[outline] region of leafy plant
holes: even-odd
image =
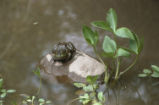
[[[155,78],[159,78],[159,67],[155,65],[151,65],[151,69],[145,69],[144,68],[143,73],[142,73],[137,76],[142,77],[148,77],[149,76]]]
[[[20,95],[24,97],[24,98],[22,102],[22,104],[27,105],[44,105],[51,104],[51,101],[43,99],[44,98],[38,98],[35,96],[30,96],[26,94],[22,94]]]
[[[39,68],[35,68],[37,69],[32,72],[40,79],[40,86],[37,92],[37,96],[40,92],[41,88],[41,77],[40,72],[40,68],[38,67]]]
[[[115,35],[112,37],[105,35],[102,45],[102,47],[103,51],[101,55],[97,50],[97,45],[99,41],[99,35],[97,31],[96,30],[92,30],[91,28],[85,25],[82,27],[83,35],[86,41],[93,49],[95,53],[98,60],[104,65],[105,65],[105,74],[104,81],[107,86],[110,79],[111,77],[111,80],[118,80],[120,76],[124,74],[128,71],[135,65],[140,54],[142,50],[143,46],[143,40],[142,40],[133,32],[129,29],[125,27],[117,27],[117,15],[114,9],[110,8],[107,14],[106,19],[105,21],[96,21],[91,23],[91,25],[97,28],[102,29],[106,31],[110,32]],[[77,88],[81,88],[84,92],[84,94],[79,96],[78,98],[73,100],[72,102],[76,100],[78,100],[84,105],[90,103],[93,105],[103,105],[105,102],[105,98],[104,93],[100,91],[99,93],[98,89],[99,85],[97,82],[97,76],[88,76],[86,79],[86,80],[88,84],[80,83],[74,83],[74,84]],[[130,59],[130,57],[134,57],[135,55],[135,58],[133,62],[127,67],[123,70],[121,72],[120,68],[121,70],[120,66],[123,59],[123,58],[127,58]],[[118,44],[117,42],[117,38],[123,38],[129,40],[129,47],[126,47]],[[112,59],[112,63],[115,63],[115,67],[110,67],[110,65],[108,65],[108,62],[104,62],[102,58],[103,57],[110,58]],[[113,68],[112,72],[109,72],[108,68]]]
[[[78,88],[82,88],[82,91],[83,89],[85,93],[84,94],[79,96],[77,99],[84,105],[89,104],[87,103],[92,103],[92,105],[101,105],[105,102],[105,98],[103,92],[99,91],[101,92],[97,92],[98,86],[96,82],[98,77],[96,76],[88,76],[86,79],[86,80],[88,83],[89,84],[79,83],[74,83],[74,86]]]
[[[116,64],[114,69],[115,73],[116,74],[113,74],[116,81],[121,75],[122,75],[131,69],[135,64],[142,50],[143,46],[143,40],[139,39],[139,37],[133,32],[129,29],[125,27],[117,27],[117,15],[114,9],[110,8],[108,12],[105,21],[96,21],[91,23],[92,26],[108,31],[114,34],[113,38],[107,35],[104,37],[103,46],[102,44],[104,58],[105,57],[113,58],[112,59],[115,64]],[[84,24],[82,31],[83,29],[83,35],[88,44],[92,46],[97,57],[100,61],[102,63],[105,65],[105,83],[107,84],[110,78],[110,75],[107,68],[110,66],[107,63],[103,61],[101,56],[97,51],[97,44],[99,40],[99,36],[97,31],[94,31],[89,27],[85,25]],[[135,58],[133,62],[126,68],[122,71],[120,70],[120,66],[122,61],[124,57],[127,57],[129,60],[131,56],[131,55],[135,55]],[[117,43],[116,40],[118,38],[123,38],[129,40],[129,47],[122,46]]]
[[[39,98],[35,96],[30,96],[26,94],[21,94],[21,97],[22,95],[24,99],[22,100],[22,104],[25,105],[44,105],[51,104],[51,101],[43,99],[44,98]],[[5,97],[10,93],[13,93],[17,91],[13,89],[4,89],[3,86],[3,80],[4,79],[0,78],[0,105],[3,105]],[[41,81],[40,68],[38,68],[32,72],[36,75],[36,76],[40,78],[40,86],[38,90],[37,95],[39,94],[41,87]],[[11,103],[14,105],[19,105],[15,102]]]
[[[3,104],[5,98],[8,94],[16,92],[16,90],[12,89],[4,89],[3,86],[3,80],[4,79],[0,78],[0,105],[4,105]]]

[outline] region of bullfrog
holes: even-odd
[[[69,61],[74,55],[75,51],[76,53],[76,48],[74,46],[71,42],[59,42],[58,44],[54,45],[52,52],[53,58],[54,61],[58,61],[65,62]]]

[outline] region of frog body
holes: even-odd
[[[52,51],[53,59],[54,61],[58,61],[65,62],[71,59],[73,56],[76,50],[76,49],[72,43],[70,42],[59,42],[58,44],[54,45],[54,47]]]

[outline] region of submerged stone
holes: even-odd
[[[74,56],[71,60],[68,61],[63,63],[64,62],[55,61],[52,59],[53,55],[52,54],[48,54],[43,57],[40,62],[40,67],[45,71],[45,77],[47,77],[46,75],[51,76],[55,76],[59,77],[62,76],[66,76],[73,81],[78,82],[85,82],[86,77],[88,76],[92,76],[99,75],[103,74],[105,70],[105,66],[101,63],[92,57],[91,57],[86,54],[82,52],[77,50]]]

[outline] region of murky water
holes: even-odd
[[[151,63],[152,64],[159,65],[159,51],[158,47],[159,35],[159,13],[158,15],[159,7],[159,0],[12,0],[14,1],[6,0],[1,0],[0,3],[0,75],[5,79],[5,88],[13,88],[17,90],[17,94],[10,95],[6,101],[7,101],[6,105],[10,105],[12,100],[20,100],[19,96],[18,94],[23,93],[34,95],[36,91],[39,86],[39,81],[32,72],[36,65],[43,55],[45,55],[52,47],[56,43],[60,41],[72,41],[77,48],[93,56],[94,55],[92,49],[87,45],[82,36],[81,29],[83,24],[88,24],[95,20],[104,20],[106,12],[110,7],[115,8],[118,14],[118,25],[128,27],[133,30],[145,39],[144,49],[137,65],[136,66],[136,71],[128,74],[125,78],[126,89],[115,89],[116,95],[117,96],[113,95],[114,91],[110,92],[111,95],[110,100],[110,105],[116,105],[116,98],[118,96],[119,105],[159,105],[159,92],[158,90],[159,86],[153,86],[152,84],[158,81],[153,79],[149,80],[138,79],[135,73],[139,73],[141,69],[149,67]],[[73,98],[78,97],[74,95],[75,89],[71,85],[58,83],[57,81],[50,83],[43,81],[42,87],[40,95],[42,97],[47,98],[53,101],[53,105],[64,105]]]

